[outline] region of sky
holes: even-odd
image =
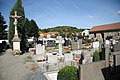
[[[79,28],[89,28],[89,29],[95,26],[120,22],[120,0],[22,0],[22,5],[24,8],[26,19],[27,17],[30,21],[31,19],[35,20],[38,26],[43,29],[43,28],[47,28],[59,26],[71,26]],[[0,0],[0,11],[3,16],[4,16],[5,20],[9,26],[9,17],[10,11],[15,3],[17,1],[15,0]]]

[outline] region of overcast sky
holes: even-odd
[[[23,5],[25,13],[25,16],[29,19],[34,19],[39,27],[42,28],[54,27],[63,25],[72,26],[80,28],[90,28],[94,26],[100,25],[113,23],[120,22],[120,0],[22,0]],[[15,0],[0,0],[0,11],[4,17],[7,23],[8,25],[9,23],[9,15],[10,11],[15,3],[17,1]]]

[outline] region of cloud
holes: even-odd
[[[86,17],[93,19],[95,17],[93,16],[89,15]]]
[[[117,14],[120,15],[120,10],[119,11],[118,9]]]

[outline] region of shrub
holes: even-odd
[[[63,68],[58,72],[57,80],[78,80],[78,71],[77,67],[73,66],[67,66]]]
[[[93,57],[93,61],[96,62],[96,61],[100,61],[100,58],[99,51],[96,50],[94,53]]]

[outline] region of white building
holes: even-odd
[[[87,30],[85,30],[82,32],[82,36],[88,36],[89,34],[89,30],[85,29]]]

